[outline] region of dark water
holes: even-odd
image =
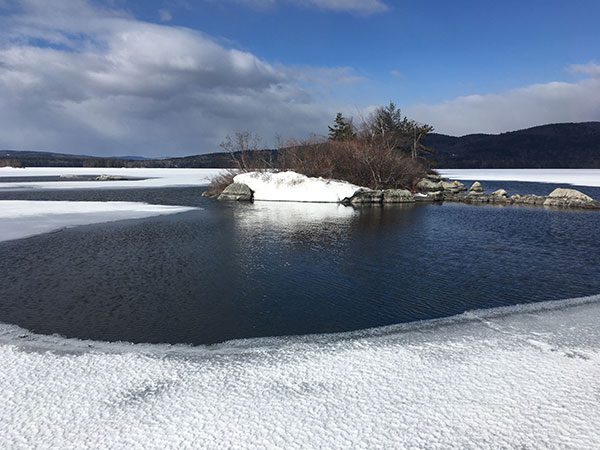
[[[0,243],[0,321],[19,325],[35,332],[101,340],[206,344],[235,338],[344,331],[452,315],[472,309],[590,295],[600,293],[600,211],[552,211],[541,208],[476,206],[458,204],[374,207],[355,210],[335,205],[309,205],[277,203],[222,204],[201,197],[201,188],[131,190],[0,192],[0,199],[75,200],[116,200],[197,206],[203,209],[175,215],[79,227],[21,240]],[[555,186],[505,182],[499,184],[512,192],[548,192]],[[582,188],[587,193],[600,199],[600,189]]]

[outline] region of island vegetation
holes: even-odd
[[[275,151],[266,151],[261,149],[259,137],[247,131],[239,132],[227,137],[221,145],[222,149],[231,156],[237,170],[220,176],[213,180],[209,191],[210,195],[217,195],[232,182],[235,173],[261,170],[280,171],[292,171],[311,177],[339,180],[376,190],[389,189],[406,189],[413,190],[417,183],[432,170],[431,154],[432,150],[423,144],[423,138],[434,129],[431,125],[419,123],[404,116],[399,108],[392,102],[385,106],[379,107],[357,125],[352,118],[346,118],[342,113],[338,113],[329,129],[328,137],[316,137],[299,141],[287,141]]]

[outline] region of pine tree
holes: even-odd
[[[329,131],[329,140],[340,141],[350,140],[356,137],[356,135],[352,121],[345,118],[341,113],[337,113],[335,120],[333,125],[328,127]]]

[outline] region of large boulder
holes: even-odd
[[[402,189],[388,189],[383,191],[383,203],[411,203],[415,202],[415,199],[410,191]]]
[[[478,181],[475,181],[471,186],[469,189],[469,192],[472,193],[483,193],[484,191],[483,185]]]
[[[422,192],[434,192],[438,191],[443,190],[442,181],[436,181],[429,178],[425,177],[418,182],[415,187],[417,191]]]
[[[232,183],[224,189],[222,193],[219,195],[218,200],[225,201],[253,201],[253,192],[246,184],[240,183]]]
[[[545,200],[543,204],[544,206],[568,208],[594,208],[592,209],[600,208],[600,203],[589,196],[575,189],[558,188],[553,191],[550,194]]]
[[[456,180],[452,181],[444,180],[442,181],[441,182],[441,186],[444,191],[451,191],[449,192],[457,193],[462,192],[467,190],[463,183],[460,182]]]
[[[353,196],[348,199],[346,199],[343,203],[355,205],[364,204],[378,204],[382,203],[383,199],[384,191],[380,190],[373,190],[363,189],[356,192]]]
[[[495,197],[507,198],[508,196],[508,194],[506,190],[502,189],[497,189],[499,190],[494,191],[491,195]]]

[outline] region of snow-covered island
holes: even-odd
[[[508,205],[517,204],[564,208],[600,209],[600,203],[589,196],[575,189],[556,188],[546,196],[529,194],[509,196],[507,190],[499,189],[489,194],[485,193],[483,185],[476,180],[469,188],[459,181],[452,181],[434,173],[429,174],[417,182],[412,190],[404,189],[372,189],[355,185],[345,181],[311,177],[292,171],[277,172],[273,171],[253,171],[238,174],[233,178],[233,182],[219,194],[218,199],[224,201],[273,201],[327,203],[339,203],[347,205],[434,202],[448,201],[475,204],[483,204],[487,203]]]

